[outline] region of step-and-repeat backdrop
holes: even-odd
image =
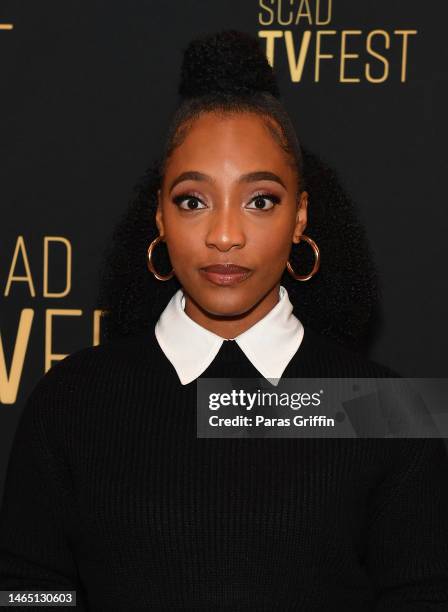
[[[123,2],[59,0],[4,0],[0,5],[0,103],[1,107],[0,222],[0,496],[12,438],[27,395],[40,377],[56,362],[79,348],[101,342],[101,322],[95,303],[102,252],[115,223],[128,202],[134,184],[160,151],[174,105],[183,50],[192,37],[226,28],[242,29],[259,37],[268,58],[277,71],[283,99],[293,119],[302,143],[338,172],[341,181],[359,207],[380,272],[383,297],[381,319],[371,343],[369,355],[409,377],[444,377],[447,373],[447,259],[448,211],[445,189],[447,175],[446,116],[448,97],[445,43],[447,9],[443,2],[426,4],[399,0],[364,2],[353,0],[188,0]]]

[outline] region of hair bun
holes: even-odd
[[[233,30],[227,30],[192,40],[185,50],[181,70],[180,83],[178,92],[182,98],[190,98],[212,93],[241,93],[268,92],[277,98],[281,97],[274,72],[261,48],[258,39],[244,32]]]

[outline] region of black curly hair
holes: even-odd
[[[166,165],[173,151],[183,141],[192,123],[204,112],[254,112],[262,118],[296,170],[298,193],[305,189],[309,195],[307,234],[315,240],[321,250],[321,265],[318,273],[308,282],[298,282],[285,270],[280,282],[286,287],[296,315],[307,326],[352,349],[363,348],[368,340],[379,302],[378,277],[364,228],[359,221],[354,204],[343,188],[337,174],[318,156],[300,145],[292,122],[282,104],[274,72],[261,49],[258,40],[243,32],[229,30],[193,40],[184,52],[179,89],[180,101],[169,126],[165,147],[161,157],[153,162],[136,185],[128,207],[113,232],[110,243],[105,251],[100,272],[100,284],[96,307],[102,311],[102,334],[105,340],[137,333],[155,323],[171,297],[181,286],[176,276],[166,282],[157,281],[147,268],[147,250],[150,243],[158,234],[155,220],[157,193],[163,182]],[[306,274],[313,266],[313,253],[309,246],[302,242],[291,251],[289,260],[296,272]],[[166,248],[160,243],[154,253],[156,269],[163,275],[171,270]]]

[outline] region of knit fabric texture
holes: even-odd
[[[198,438],[196,431],[196,380],[184,386],[159,346],[152,327],[137,334],[79,350],[54,365],[37,383],[25,404],[13,442],[0,517],[0,590],[77,590],[77,610],[267,610],[413,612],[448,610],[448,456],[442,439],[308,438]],[[340,346],[306,326],[303,342],[284,372],[284,377],[390,377],[394,372]],[[235,342],[225,342],[203,377],[261,377]]]

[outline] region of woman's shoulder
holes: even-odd
[[[312,376],[358,377],[399,378],[400,375],[388,366],[370,358],[367,354],[355,350],[338,342],[330,337],[305,325],[302,342],[295,356],[297,364],[301,367],[314,372]]]
[[[121,385],[142,376],[143,372],[151,365],[154,351],[154,343],[149,328],[135,333],[124,336],[118,336],[99,344],[79,348],[59,361],[55,362],[49,370],[36,382],[29,396],[29,401],[37,403],[54,403],[57,398],[60,404],[66,406],[72,401],[78,401],[81,397],[87,399],[92,398],[96,395],[109,396]]]

